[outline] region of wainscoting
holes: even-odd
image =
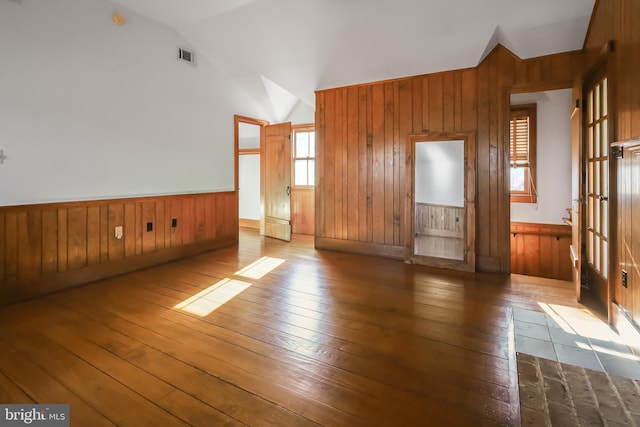
[[[120,274],[212,249],[234,244],[237,240],[237,198],[234,192],[213,193],[76,202],[0,207],[0,305]],[[115,237],[116,226],[123,226],[121,240]]]
[[[421,235],[460,238],[464,238],[464,221],[465,211],[463,207],[416,203],[415,233]]]
[[[562,225],[527,223],[511,222],[511,272],[518,274],[572,281],[572,268],[570,255],[571,233],[571,227],[567,225]]]

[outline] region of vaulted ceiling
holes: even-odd
[[[185,38],[198,55],[203,56],[247,91],[253,100],[272,113],[272,119],[283,120],[297,104],[314,108],[314,90],[475,66],[497,43],[501,43],[523,59],[582,48],[595,0],[211,0],[112,0],[120,12],[130,10],[173,28]]]

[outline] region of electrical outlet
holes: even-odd
[[[628,287],[628,275],[626,270],[622,270],[621,279],[622,285],[625,289],[626,288]]]
[[[151,222],[147,222],[147,232],[151,232],[153,229],[153,223]]]
[[[171,226],[172,228],[176,228],[177,226],[177,218],[172,218],[171,222]]]
[[[123,238],[123,227],[121,226],[116,226],[115,229],[115,238],[119,240]]]

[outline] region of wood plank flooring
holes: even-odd
[[[314,250],[312,237],[295,236],[291,244],[260,237],[254,230],[241,230],[239,247],[229,248],[21,303],[0,308],[0,401],[4,403],[70,403],[72,425],[205,425],[341,426],[490,425],[519,425],[511,308],[539,309],[538,302],[575,306],[571,283],[546,279],[451,273],[386,259]],[[259,279],[242,276],[235,273],[265,256],[285,261]],[[219,305],[214,311],[203,316],[175,307],[205,289],[209,293],[193,304],[200,310]]]

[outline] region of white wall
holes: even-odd
[[[552,91],[511,95],[511,105],[537,103],[537,184],[538,196],[536,204],[526,203],[511,203],[511,220],[517,222],[526,222],[548,224],[563,224],[562,217],[568,216],[566,209],[571,207],[571,138],[570,107],[572,103],[572,89],[565,89]]]
[[[464,207],[464,141],[459,140],[455,141],[416,143],[415,196],[416,203],[424,203]]]
[[[260,155],[255,154],[239,156],[239,218],[260,220]]]
[[[197,67],[176,60],[177,47],[189,47],[185,40],[174,30],[125,10],[117,9],[127,18],[124,25],[116,26],[110,18],[116,7],[106,0],[0,1],[0,147],[8,158],[0,166],[0,205],[8,205],[149,195],[232,190],[234,186],[233,114],[240,114],[259,117],[260,113],[252,110],[244,94],[201,55],[197,57]]]

